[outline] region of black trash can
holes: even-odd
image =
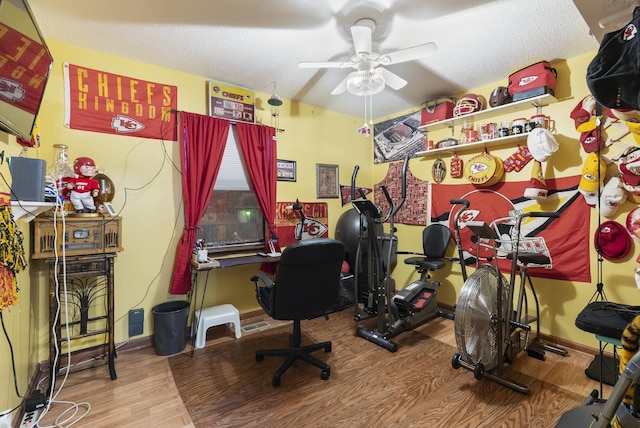
[[[190,303],[186,301],[170,301],[157,305],[152,309],[154,324],[154,344],[157,355],[165,356],[174,354],[182,351],[186,346],[186,337],[187,321],[190,307]]]

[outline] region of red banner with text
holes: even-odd
[[[0,24],[0,101],[4,101],[35,116],[38,109],[40,99],[49,70],[49,59],[42,45],[18,31],[4,24]]]
[[[72,129],[156,139],[177,141],[176,115],[171,110],[177,110],[177,87],[170,85],[147,81],[65,63],[64,69],[65,83],[65,125]]]

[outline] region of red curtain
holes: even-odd
[[[215,181],[221,164],[230,126],[230,122],[226,120],[187,112],[180,112],[182,126],[181,161],[185,224],[182,236],[177,249],[171,285],[171,294],[187,294],[191,288],[190,273],[190,260],[199,222],[210,201]]]
[[[275,128],[261,125],[237,122],[236,129],[244,161],[248,171],[249,178],[256,194],[260,206],[268,226],[268,237],[276,236],[275,220],[276,208],[277,162]],[[265,272],[274,273],[276,263],[264,263],[261,268]],[[279,245],[275,242],[275,251],[280,251]],[[267,240],[265,247],[266,252],[270,251]]]

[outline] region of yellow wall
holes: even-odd
[[[54,41],[48,41],[55,61],[38,120],[42,143],[41,148],[28,150],[27,156],[41,158],[52,162],[52,144],[63,143],[68,145],[70,161],[80,156],[88,156],[94,159],[99,168],[113,180],[117,192],[112,204],[123,218],[123,252],[119,253],[115,263],[115,336],[117,344],[128,341],[128,310],[138,308],[144,308],[144,334],[135,338],[153,335],[152,307],[169,300],[182,300],[186,297],[169,295],[170,281],[176,245],[182,231],[183,215],[178,146],[176,142],[117,136],[68,129],[64,127],[63,66],[65,62],[132,77],[178,86],[178,110],[207,114],[206,82],[210,77],[196,76],[79,48]],[[297,160],[297,182],[278,182],[278,196],[280,200],[316,201],[315,163],[340,164],[340,183],[349,183],[355,161],[360,160],[362,181],[369,181],[372,155],[369,142],[354,132],[363,120],[286,100],[279,110],[279,128],[286,130],[278,134],[278,156],[283,159]],[[48,361],[48,267],[43,261],[31,261],[29,269],[18,277],[20,300],[17,305],[2,313],[15,351],[20,393],[24,392],[38,361]],[[259,264],[210,272],[204,304],[232,303],[242,312],[258,310],[250,275],[258,272]],[[19,403],[8,375],[0,385],[0,410],[9,408]],[[271,106],[266,103],[270,93],[257,93],[257,121],[272,126]],[[8,155],[18,155],[21,150],[14,137],[0,132],[1,149]],[[343,210],[339,199],[326,199],[329,205],[330,225],[334,224]],[[0,371],[11,374],[10,354],[6,346],[0,346]],[[30,248],[30,224],[21,219],[18,223],[26,238],[27,252]],[[201,293],[204,281],[198,286]]]
[[[176,243],[180,236],[183,217],[177,143],[71,130],[62,126],[64,108],[62,67],[65,62],[147,80],[178,86],[178,109],[203,114],[207,112],[206,81],[217,76],[201,77],[79,48],[48,40],[55,62],[38,121],[41,129],[42,147],[28,150],[28,155],[51,161],[53,143],[68,144],[70,160],[80,156],[92,157],[102,171],[112,179],[117,189],[113,204],[117,211],[122,210],[124,252],[119,253],[116,262],[115,336],[117,344],[128,341],[127,313],[130,309],[143,308],[145,312],[144,337],[153,334],[152,307],[167,300],[185,299],[168,293]],[[354,166],[359,165],[358,185],[370,187],[384,177],[388,164],[373,165],[372,141],[355,133],[363,118],[343,115],[285,99],[279,110],[279,128],[286,130],[278,134],[278,158],[297,161],[297,182],[278,182],[278,201],[316,201],[315,163],[339,164],[340,184],[349,184]],[[19,275],[20,303],[3,313],[16,357],[19,388],[23,393],[38,361],[48,359],[48,267],[41,262],[32,261],[29,270]],[[546,177],[579,175],[584,156],[568,113],[587,92],[584,71],[593,54],[554,63],[560,75],[557,94],[562,101],[543,109],[555,120],[560,149],[547,164]],[[535,281],[541,304],[542,332],[594,347],[596,339],[574,327],[575,317],[589,300],[595,289],[596,255],[592,250],[591,266],[593,281],[589,284],[564,282],[539,279]],[[243,313],[258,309],[249,277],[258,271],[257,265],[210,271],[205,306],[231,302]],[[618,263],[604,262],[604,283],[609,300],[633,303],[637,292],[633,277],[636,253]],[[442,281],[439,298],[442,303],[454,306],[462,285],[459,265],[453,265],[436,273],[435,279]],[[403,250],[420,251],[420,227],[398,225],[399,248]],[[425,180],[431,180],[432,157],[411,159],[410,168],[414,175]],[[8,378],[0,384],[0,409],[7,409],[19,403]],[[270,93],[257,93],[257,120],[273,126],[271,108],[266,102]],[[339,199],[322,199],[329,203],[329,229],[332,237],[338,217],[351,207],[342,207]],[[417,278],[413,270],[400,262],[394,272],[397,287],[401,288]],[[17,155],[21,150],[13,137],[0,132],[1,147],[10,155]],[[0,346],[0,371],[11,374],[10,356],[6,346]],[[515,147],[504,147],[491,152],[504,159],[513,153]],[[528,180],[529,171],[526,167],[522,173],[507,175],[509,180]],[[628,202],[619,211],[618,221],[622,222],[633,205]],[[494,87],[505,81],[473,90],[487,97]],[[29,237],[29,224],[20,219],[19,226]],[[597,223],[596,211],[592,210],[592,226]],[[199,287],[201,293],[206,275],[202,274]],[[585,245],[593,246],[590,236],[585,238]],[[446,178],[445,183],[456,183],[452,178]],[[461,155],[466,161],[472,154]]]

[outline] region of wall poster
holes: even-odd
[[[251,123],[255,123],[255,101],[254,92],[246,89],[211,80],[208,84],[209,110],[209,115],[216,117],[233,121],[239,121]]]
[[[416,153],[424,150],[424,143],[426,139],[426,135],[418,129],[421,122],[421,110],[374,124],[374,164],[403,160],[406,155],[410,157],[416,157]]]

